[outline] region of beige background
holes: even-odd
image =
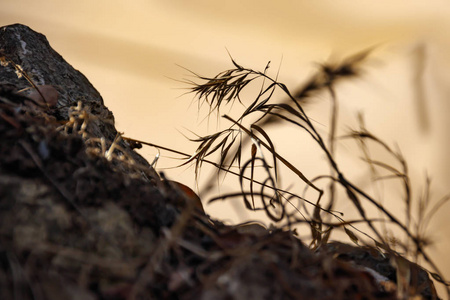
[[[176,64],[210,76],[231,67],[226,48],[239,63],[262,71],[268,60],[272,61],[272,75],[281,67],[279,80],[294,89],[315,69],[314,63],[340,58],[372,46],[377,46],[363,78],[338,85],[338,96],[341,104],[340,133],[356,125],[356,112],[364,111],[367,127],[392,145],[398,144],[409,163],[415,198],[419,197],[426,173],[433,179],[433,196],[436,201],[449,191],[450,161],[447,157],[450,143],[448,130],[450,122],[447,116],[450,111],[449,85],[450,5],[443,1],[244,1],[240,0],[218,1],[91,0],[61,1],[1,0],[0,25],[23,23],[46,35],[52,46],[70,63],[85,74],[102,95],[107,106],[115,113],[117,128],[128,136],[192,153],[196,146],[187,141],[180,132],[190,136],[189,129],[202,134],[207,132],[208,122],[197,116],[196,105],[191,105],[192,95],[181,96],[187,86],[176,81],[187,77],[188,73]],[[277,144],[285,156],[300,166],[309,177],[325,171],[315,150],[306,142],[294,141],[288,128],[276,128]],[[450,279],[450,260],[446,250],[450,247],[450,206],[445,206],[435,216],[429,227],[429,237],[435,242],[431,249],[446,276]],[[356,148],[342,141],[340,157],[350,175],[363,185],[368,173],[353,157]],[[194,187],[192,168],[164,169],[180,162],[169,158],[171,154],[163,152],[158,165],[172,178]],[[227,203],[205,206],[210,215],[232,221],[257,217]],[[322,131],[327,133],[327,96],[323,95],[308,108]],[[382,195],[393,211],[401,213],[400,190],[387,184]],[[142,151],[149,161],[154,159],[155,149],[147,148]],[[236,186],[236,181],[226,181],[220,192]],[[209,121],[209,129],[216,129],[217,121]],[[295,183],[292,178],[286,177],[286,184]],[[206,170],[202,178],[209,178]],[[204,202],[209,195],[202,195]]]

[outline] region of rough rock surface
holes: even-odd
[[[57,103],[48,103],[57,107],[54,113],[58,119],[69,120],[69,107],[76,106],[78,101],[81,101],[82,105],[88,107],[91,113],[98,118],[91,120],[89,128],[90,134],[98,138],[104,137],[108,145],[115,139],[117,132],[114,126],[114,116],[106,107],[101,96],[84,75],[67,63],[62,56],[52,49],[45,36],[32,30],[28,27],[20,24],[15,25],[7,26],[0,28],[0,48],[3,66],[0,70],[0,85],[5,86],[13,86],[15,91],[23,91],[24,95],[35,95],[41,92],[46,100],[52,102],[53,91],[57,93]],[[148,165],[148,163],[129,147],[126,143],[119,142],[126,152],[141,164]]]
[[[0,299],[71,299],[75,300],[106,299],[396,299],[395,270],[390,266],[388,258],[363,248],[345,245],[324,245],[321,251],[313,252],[290,232],[275,229],[267,230],[257,225],[226,226],[211,219],[194,205],[177,185],[160,179],[147,162],[131,149],[130,145],[118,139],[112,114],[103,104],[101,96],[82,74],[74,69],[50,47],[44,36],[23,25],[0,27]],[[417,267],[420,278],[410,291],[411,295],[422,295],[426,300],[435,298],[434,289],[425,272]]]

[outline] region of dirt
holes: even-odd
[[[46,101],[44,95],[23,92],[23,86],[7,83],[0,84],[0,299],[214,299],[398,299],[397,271],[391,265],[389,257],[374,249],[333,243],[312,251],[292,232],[273,228],[267,229],[257,224],[226,225],[205,215],[203,211],[179,185],[168,180],[161,180],[152,167],[132,150],[133,146],[121,140],[114,127],[113,119],[100,101],[74,101],[63,104],[59,99],[65,86],[45,83],[44,93],[59,100]],[[436,299],[433,285],[428,276],[422,269],[412,264],[408,265],[414,270],[407,296],[416,299]],[[106,135],[105,127],[111,129]]]

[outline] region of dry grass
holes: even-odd
[[[378,199],[370,195],[351,181],[341,170],[339,163],[335,158],[339,103],[334,89],[340,80],[348,80],[361,75],[363,64],[372,50],[367,50],[334,64],[320,64],[316,73],[299,89],[293,93],[282,83],[268,75],[269,65],[261,72],[240,65],[230,56],[233,67],[212,77],[207,77],[190,72],[194,76],[194,80],[185,80],[198,100],[198,108],[208,105],[208,116],[215,112],[219,115],[222,108],[237,102],[244,104],[245,108],[238,117],[221,116],[231,124],[226,128],[205,136],[199,136],[191,141],[199,144],[195,153],[187,158],[185,164],[194,162],[197,177],[204,162],[212,164],[221,172],[238,176],[241,191],[212,198],[209,202],[241,198],[248,210],[262,210],[278,227],[293,230],[298,223],[308,223],[311,229],[311,249],[317,249],[326,244],[335,230],[342,229],[354,243],[369,243],[390,253],[401,254],[417,261],[424,260],[432,269],[430,273],[434,279],[448,287],[449,283],[444,280],[438,267],[427,252],[430,242],[425,234],[432,215],[450,199],[447,195],[437,202],[430,200],[430,183],[427,179],[425,193],[418,199],[413,199],[407,163],[399,150],[394,149],[367,129],[360,115],[360,128],[352,130],[342,138],[354,140],[359,146],[374,178],[378,181],[399,180],[403,193],[402,200],[405,204],[405,220],[399,219]],[[268,126],[276,126],[284,123],[296,126],[299,131],[305,132],[320,147],[330,168],[330,172],[314,178],[307,178],[302,172],[279,153],[266,130]],[[320,93],[328,93],[331,99],[330,128],[327,136],[321,135],[303,107],[303,103]],[[285,168],[294,174],[305,185],[305,189],[314,189],[318,195],[316,199],[307,199],[279,186],[279,168]],[[333,208],[337,199],[337,190],[343,191],[346,200],[353,204],[359,215],[359,219],[346,221]],[[369,149],[374,146],[380,146],[397,163],[389,164],[371,157]],[[405,238],[397,238],[394,245],[385,232],[387,227],[400,229]],[[243,91],[253,84],[260,84],[259,92],[251,99],[243,99]],[[367,211],[374,207],[379,212],[380,218],[369,218]],[[328,190],[320,189],[316,183],[320,180],[329,180]],[[273,94],[279,88],[286,97],[274,100]],[[251,141],[250,156],[246,157],[244,147]],[[356,224],[364,224],[370,229],[364,232]],[[418,216],[413,215],[412,205],[417,205]],[[255,180],[255,173],[265,178],[261,180]],[[251,118],[250,125],[246,126],[244,121]],[[232,166],[237,166],[239,172],[233,172]],[[216,162],[213,155],[218,154],[220,158]],[[329,200],[324,203],[323,195]]]

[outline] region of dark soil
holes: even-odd
[[[162,181],[148,163],[137,155],[129,144],[119,139],[114,127],[113,119],[101,101],[77,100],[61,102],[61,97],[67,94],[63,85],[54,85],[58,95],[55,102],[43,101],[21,90],[28,82],[12,83],[2,76],[0,87],[0,299],[6,299],[272,299],[397,299],[396,269],[391,266],[390,259],[374,249],[331,243],[314,252],[302,243],[293,233],[274,229],[269,231],[257,224],[227,226],[205,215],[182,189],[169,181]],[[412,277],[408,296],[420,295],[425,299],[436,299],[434,288],[425,271],[410,263]],[[25,26],[13,25],[22,30],[32,30]],[[0,68],[13,68],[11,61]],[[54,92],[50,86],[43,98]],[[10,57],[3,53],[3,63]],[[46,80],[39,85],[53,85]]]

